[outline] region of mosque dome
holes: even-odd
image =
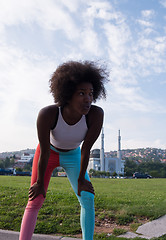
[[[90,154],[90,158],[100,158],[100,149],[93,149]]]

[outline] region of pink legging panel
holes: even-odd
[[[20,240],[27,240],[31,239],[36,223],[38,212],[39,210],[42,206],[45,199],[44,199],[43,195],[40,195],[37,197],[32,201],[29,201],[28,199],[28,203],[25,210],[21,226],[20,235]],[[51,148],[50,150],[50,156],[45,174],[44,181],[44,185],[46,193],[47,191],[47,190],[52,173],[55,168],[59,166],[59,154],[54,151]],[[37,176],[38,162],[40,155],[40,145],[38,145],[35,154],[33,161],[32,175],[31,178],[31,187],[37,180]]]

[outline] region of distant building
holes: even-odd
[[[93,170],[99,171],[101,170],[100,159],[100,149],[95,149],[91,151],[90,156],[88,168],[88,173],[90,169],[95,169]]]
[[[21,155],[21,159],[17,161],[20,163],[22,162],[23,163],[29,163],[33,161],[34,154],[24,153]]]
[[[115,172],[118,174],[116,175],[124,175],[124,165],[125,161],[123,159],[122,161],[121,146],[121,140],[120,131],[119,129],[118,140],[118,146],[117,157],[111,157],[109,153],[104,153],[104,135],[103,130],[102,128],[101,139],[101,149],[93,149],[90,154],[90,156],[88,168],[88,173],[90,169],[93,169],[99,171],[103,171],[110,172],[111,174]]]

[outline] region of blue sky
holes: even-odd
[[[102,64],[106,62],[110,75],[110,81],[107,85],[107,100],[97,102],[105,111],[104,127],[105,141],[105,151],[117,150],[117,135],[120,128],[122,139],[122,148],[156,147],[166,149],[166,41],[166,0],[72,0],[68,1],[62,0],[0,0],[0,108],[1,112],[0,123],[0,152],[18,150],[28,148],[35,148],[37,144],[36,121],[39,109],[53,103],[52,97],[49,93],[48,82],[51,75],[58,65],[69,60],[89,60],[98,61]],[[100,137],[94,145],[94,147],[100,147]]]

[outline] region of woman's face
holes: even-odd
[[[71,99],[69,102],[69,106],[73,109],[72,110],[77,112],[78,113],[82,115],[86,115],[89,111],[93,100],[93,88],[92,84],[87,82],[83,82],[77,86],[76,90]]]

